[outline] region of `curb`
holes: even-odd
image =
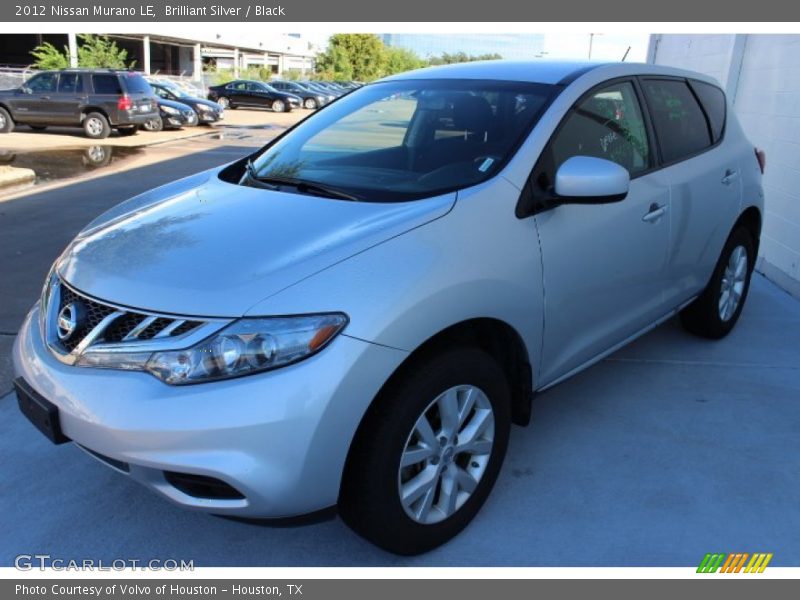
[[[0,189],[7,187],[11,187],[33,182],[36,178],[36,174],[32,169],[12,167],[10,166],[0,166]]]

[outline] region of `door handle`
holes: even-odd
[[[650,223],[656,222],[658,220],[667,212],[667,205],[659,205],[655,203],[652,203],[649,208],[649,211],[642,217],[642,221]]]
[[[50,96],[44,95],[39,97],[41,98],[39,99],[46,100],[50,100]]]
[[[730,185],[738,176],[737,171],[731,169],[727,169],[722,179],[721,178],[721,183],[725,185]]]

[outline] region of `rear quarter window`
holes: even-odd
[[[658,79],[645,79],[643,83],[645,93],[656,131],[664,162],[671,163],[687,158],[704,150],[712,145],[709,125],[703,110],[686,82],[682,80]]]
[[[707,116],[712,135],[713,143],[718,142],[721,138],[724,131],[726,119],[726,100],[724,92],[719,88],[715,86],[701,81],[691,80],[690,84],[703,107]]]
[[[92,83],[93,89],[96,94],[112,94],[119,95],[123,93],[117,74],[94,74],[92,77]]]
[[[154,93],[150,85],[142,76],[137,73],[129,73],[131,72],[119,75],[123,81],[128,93],[133,94],[140,93],[148,95]]]

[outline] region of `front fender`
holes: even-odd
[[[543,326],[542,270],[534,219],[517,220],[513,213],[519,191],[501,177],[495,179],[460,193],[455,206],[447,215],[380,244],[335,265],[264,300],[249,310],[248,315],[272,315],[343,311],[351,318],[344,335],[411,352],[437,333],[453,325],[469,319],[490,318],[505,322],[517,331],[525,343],[536,376],[538,372]]]

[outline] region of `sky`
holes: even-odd
[[[409,46],[423,58],[445,52],[453,53],[459,51],[474,55],[492,53],[498,53],[507,59],[529,59],[534,58],[583,60],[589,58],[589,45],[590,35],[585,33],[523,34],[464,34],[430,33],[419,34],[399,33],[391,34],[396,43],[404,47]],[[626,59],[629,62],[646,62],[649,35],[641,33],[631,34],[610,34],[599,32],[592,35],[592,60],[607,61],[621,61],[629,45],[631,49]],[[330,34],[317,34],[312,41],[324,48]]]

